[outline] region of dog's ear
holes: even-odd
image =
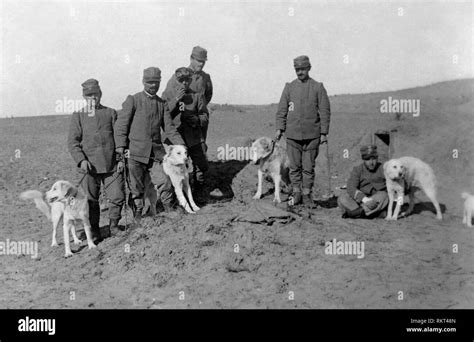
[[[166,154],[169,154],[171,151],[174,145],[171,145],[163,144]]]
[[[246,139],[244,145],[245,146],[250,146],[258,139],[250,137]]]
[[[400,166],[402,173],[402,177],[405,177],[407,169],[405,169],[407,168],[403,165]]]
[[[270,142],[266,139],[261,140],[262,146],[265,152],[269,152],[271,149],[271,142]]]
[[[62,185],[62,189],[63,193],[65,193],[64,197],[66,198],[69,197],[76,197],[78,190],[72,185],[68,183],[63,183]]]

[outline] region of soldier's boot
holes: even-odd
[[[289,197],[288,205],[291,206],[293,206],[298,205],[302,203],[302,195],[300,191],[294,191],[292,195],[292,196]]]
[[[364,209],[365,208],[359,207],[353,210],[346,210],[342,216],[342,218],[364,218],[366,217]]]
[[[142,213],[143,209],[141,208],[137,208],[134,214],[134,222],[138,227],[141,223],[142,217],[143,216]]]
[[[138,198],[134,199],[135,210],[134,213],[134,222],[136,226],[140,226],[141,222],[143,209],[144,205],[144,200],[141,198]]]
[[[95,244],[97,244],[103,241],[103,239],[101,235],[100,228],[99,226],[92,226],[91,224],[91,229],[92,239]]]
[[[207,188],[204,182],[196,181],[195,181],[193,190],[192,191],[194,201],[201,204],[206,203],[208,200],[208,193]]]
[[[116,219],[116,218],[114,219],[110,219],[109,224],[109,228],[108,235],[105,237],[103,238],[107,238],[111,237],[112,234],[115,235],[119,232],[121,231],[121,230],[118,224],[120,219]]]
[[[168,213],[173,211],[174,210],[174,206],[172,202],[163,202],[165,203],[161,203],[163,204],[164,212]]]
[[[310,194],[303,194],[302,197],[302,202],[305,207],[310,208],[314,208],[315,206],[315,204],[313,200],[312,199]]]
[[[303,188],[302,198],[302,202],[305,207],[310,208],[315,208],[316,206],[311,196],[311,190],[309,189]]]

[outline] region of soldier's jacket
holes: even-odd
[[[114,133],[116,148],[121,147],[128,148],[130,153],[130,158],[142,163],[148,164],[151,156],[160,159],[164,156],[165,152],[162,142],[161,128],[165,131],[170,144],[184,144],[182,139],[171,119],[168,108],[165,101],[157,96],[150,96],[143,91],[133,95],[129,95],[124,102],[121,111],[119,111]]]
[[[204,142],[202,131],[202,129],[208,122],[209,113],[208,112],[203,95],[190,89],[188,91],[179,101],[177,101],[175,95],[177,91],[178,82],[177,85],[171,89],[165,90],[162,97],[166,100],[171,117],[174,123],[185,142],[187,147],[191,147]],[[197,118],[197,124],[194,125],[187,119],[192,116]]]
[[[107,173],[115,171],[116,167],[114,135],[114,124],[118,115],[115,110],[101,105],[99,105],[94,114],[88,112],[86,108],[72,114],[69,130],[68,139],[68,148],[78,167],[83,160],[88,160],[92,166],[92,173]]]
[[[359,204],[365,196],[369,196],[373,195],[376,191],[386,191],[386,184],[382,164],[378,162],[374,171],[369,171],[363,163],[359,165],[354,167],[351,173],[347,183],[347,192],[352,199],[356,200]]]
[[[211,80],[210,75],[203,71],[198,72],[194,72],[192,75],[192,81],[190,85],[190,89],[197,93],[204,95],[205,105],[209,104],[212,98],[213,94],[213,85]],[[164,93],[163,94],[163,98],[166,91],[172,95],[175,90],[175,88],[178,83],[174,73],[168,82]]]
[[[328,96],[323,84],[318,82],[310,77],[306,82],[302,82],[298,79],[286,84],[281,97],[276,115],[276,128],[285,132],[286,137],[295,140],[314,139],[320,137],[320,134],[328,134],[330,119],[330,105]]]

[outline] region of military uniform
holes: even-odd
[[[170,114],[176,124],[178,132],[180,133],[188,149],[188,153],[193,162],[195,172],[194,174],[198,183],[204,183],[204,173],[209,169],[208,161],[206,156],[205,141],[203,135],[203,127],[206,127],[208,122],[208,113],[203,95],[190,89],[186,93],[179,101],[172,94],[176,93],[176,88],[171,91],[164,91],[163,96],[167,102]],[[180,68],[179,70],[188,68]],[[193,123],[193,119],[193,115],[195,119]]]
[[[347,182],[347,192],[342,194],[338,199],[338,204],[344,213],[348,212],[352,212],[362,207],[366,217],[381,212],[388,204],[388,196],[386,190],[386,183],[382,164],[378,162],[373,170],[369,170],[364,163],[354,167]],[[361,148],[362,154],[364,159],[372,157],[377,158],[376,150],[367,146]],[[367,203],[363,203],[364,198],[371,199]]]
[[[144,181],[152,167],[158,176],[153,179],[159,186],[167,186],[161,192],[161,199],[164,204],[169,203],[173,194],[171,185],[162,171],[161,162],[165,152],[162,142],[162,129],[166,132],[170,144],[184,144],[171,119],[165,101],[156,95],[147,94],[145,90],[126,98],[119,113],[115,128],[115,139],[116,147],[129,148],[128,167],[130,175],[130,190],[136,207],[140,214],[144,204],[143,200],[145,187]],[[161,77],[161,71],[157,68],[149,68],[144,70],[144,80],[157,78]],[[153,166],[154,160],[159,160],[158,166]]]
[[[212,98],[213,94],[213,86],[210,75],[203,71],[192,71],[191,77],[192,81],[190,85],[190,89],[196,93],[204,95],[203,96],[205,107],[209,104]],[[163,97],[165,97],[165,92],[170,100],[176,97],[176,86],[179,85],[175,74],[173,74],[167,84]],[[207,50],[198,46],[193,48],[191,56],[196,59],[201,60],[207,61]],[[202,128],[202,134],[205,143],[207,139],[208,124],[209,120],[209,113],[210,112],[206,111],[207,119]],[[188,68],[192,70],[191,66]]]
[[[328,135],[330,119],[330,105],[327,93],[322,83],[317,82],[310,77],[304,81],[297,79],[285,85],[279,104],[276,116],[276,129],[284,132],[287,140],[287,152],[290,164],[290,170],[289,174],[293,189],[293,192],[301,192],[301,185],[303,189],[303,194],[309,194],[314,182],[314,174],[315,160],[318,154],[321,134]],[[306,67],[310,66],[308,57],[304,56],[295,58],[294,67]]]
[[[82,186],[87,196],[89,204],[89,216],[92,229],[97,233],[99,228],[100,212],[99,200],[101,183],[103,185],[106,196],[109,200],[109,218],[118,222],[121,217],[121,212],[125,197],[123,173],[116,173],[116,160],[114,138],[114,124],[117,118],[117,112],[112,109],[99,104],[93,111],[85,108],[78,112],[74,112],[71,119],[68,138],[68,149],[79,168],[83,160],[87,160],[92,168],[82,181]],[[97,80],[89,80],[83,83],[84,95],[89,95],[88,91],[100,91]]]

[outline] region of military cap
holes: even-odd
[[[193,71],[189,68],[185,67],[181,67],[177,69],[176,68],[175,75],[177,80],[180,81],[183,79],[190,78],[191,78]]]
[[[192,52],[191,57],[200,61],[207,61],[207,50],[199,46],[194,46]]]
[[[101,91],[98,80],[93,79],[89,79],[82,83],[81,85],[83,89],[83,95],[86,96],[101,93]]]
[[[303,56],[299,56],[294,59],[294,67],[297,68],[302,68],[309,67],[311,66],[310,61],[308,56],[302,55]]]
[[[371,158],[378,158],[377,147],[376,145],[365,145],[360,148],[360,150],[362,159],[367,160]]]
[[[155,67],[150,67],[146,69],[144,69],[143,76],[143,80],[146,81],[161,81],[161,71],[159,68]]]

